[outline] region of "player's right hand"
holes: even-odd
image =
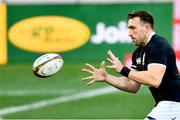
[[[105,81],[107,74],[106,70],[105,69],[105,64],[104,60],[101,64],[101,67],[98,69],[97,69],[93,66],[91,64],[87,63],[85,65],[91,69],[89,69],[83,68],[82,71],[85,72],[86,72],[92,75],[92,76],[82,78],[82,80],[89,80],[91,81],[86,84],[89,85],[95,82],[100,82]]]

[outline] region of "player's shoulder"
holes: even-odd
[[[172,47],[164,37],[154,34],[156,35],[152,36],[151,41],[150,39],[150,44],[148,44],[148,48],[150,48],[148,50],[153,53],[156,53],[164,51],[164,52],[169,53],[169,54],[174,52],[173,48]]]
[[[150,42],[149,46],[157,48],[162,47],[166,48],[170,48],[172,46],[168,43],[167,39],[159,35],[155,34],[156,35],[153,35],[150,41]]]
[[[167,39],[166,38],[156,34],[154,35],[153,35],[151,39],[151,43],[155,44],[155,43],[160,45],[161,44],[168,44]]]

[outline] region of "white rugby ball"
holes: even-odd
[[[63,61],[62,57],[58,54],[54,53],[48,53],[46,54],[45,54],[36,59],[33,64],[33,72],[36,76],[44,78],[45,77],[49,77],[53,75],[59,71],[62,67],[64,62]]]

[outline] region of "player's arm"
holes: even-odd
[[[137,82],[127,78],[128,77],[118,77],[108,74],[107,75],[105,81],[109,84],[119,89],[127,92],[136,93],[139,89],[141,84]]]
[[[161,64],[152,64],[154,63],[148,65],[148,70],[146,71],[130,71],[129,76],[128,74],[128,78],[140,83],[150,86],[157,88],[161,83],[162,79],[166,69],[166,66]]]
[[[108,74],[105,69],[105,62],[102,62],[101,65],[102,66],[98,69],[97,69],[93,66],[92,65],[87,63],[86,66],[90,68],[89,69],[85,68],[82,69],[82,71],[86,72],[90,74],[91,74],[91,76],[83,78],[83,80],[87,80],[91,82],[87,83],[87,85],[89,85],[95,82],[105,82],[121,90],[129,92],[135,93],[139,90],[140,84],[125,77],[118,77]]]
[[[128,69],[127,67],[125,70],[121,62],[116,56],[115,58],[115,55],[109,50],[107,54],[109,54],[110,58],[106,59],[111,63],[113,64],[111,66],[107,66],[108,68],[112,68],[116,70],[118,72],[122,74],[122,70],[123,71],[124,71],[123,73],[129,73],[125,75],[127,77],[132,80],[136,82],[150,86],[157,88],[161,83],[162,79],[166,69],[166,66],[162,64],[152,63],[148,65],[148,70],[146,71],[133,71]]]

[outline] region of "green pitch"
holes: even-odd
[[[58,118],[79,119],[89,119],[91,118],[98,119],[102,118],[107,119],[143,119],[148,113],[152,108],[154,104],[152,97],[149,92],[147,87],[142,86],[139,92],[135,94],[125,93],[127,92],[118,91],[107,93],[107,91],[103,94],[98,91],[109,87],[109,85],[104,83],[97,83],[90,86],[86,86],[87,82],[80,80],[84,76],[90,76],[87,74],[82,72],[80,68],[84,67],[84,63],[65,63],[62,69],[58,73],[51,77],[47,78],[38,78],[34,76],[31,70],[32,69],[32,65],[28,63],[27,64],[23,63],[23,64],[16,63],[5,66],[0,66],[0,119],[37,119],[54,119]],[[90,97],[86,97],[86,95],[92,95],[87,91],[90,91],[94,95]],[[10,108],[10,107],[14,108],[13,113]],[[111,71],[108,71],[114,74],[116,74]],[[98,93],[100,95],[95,95]],[[6,112],[3,111],[6,110]]]

